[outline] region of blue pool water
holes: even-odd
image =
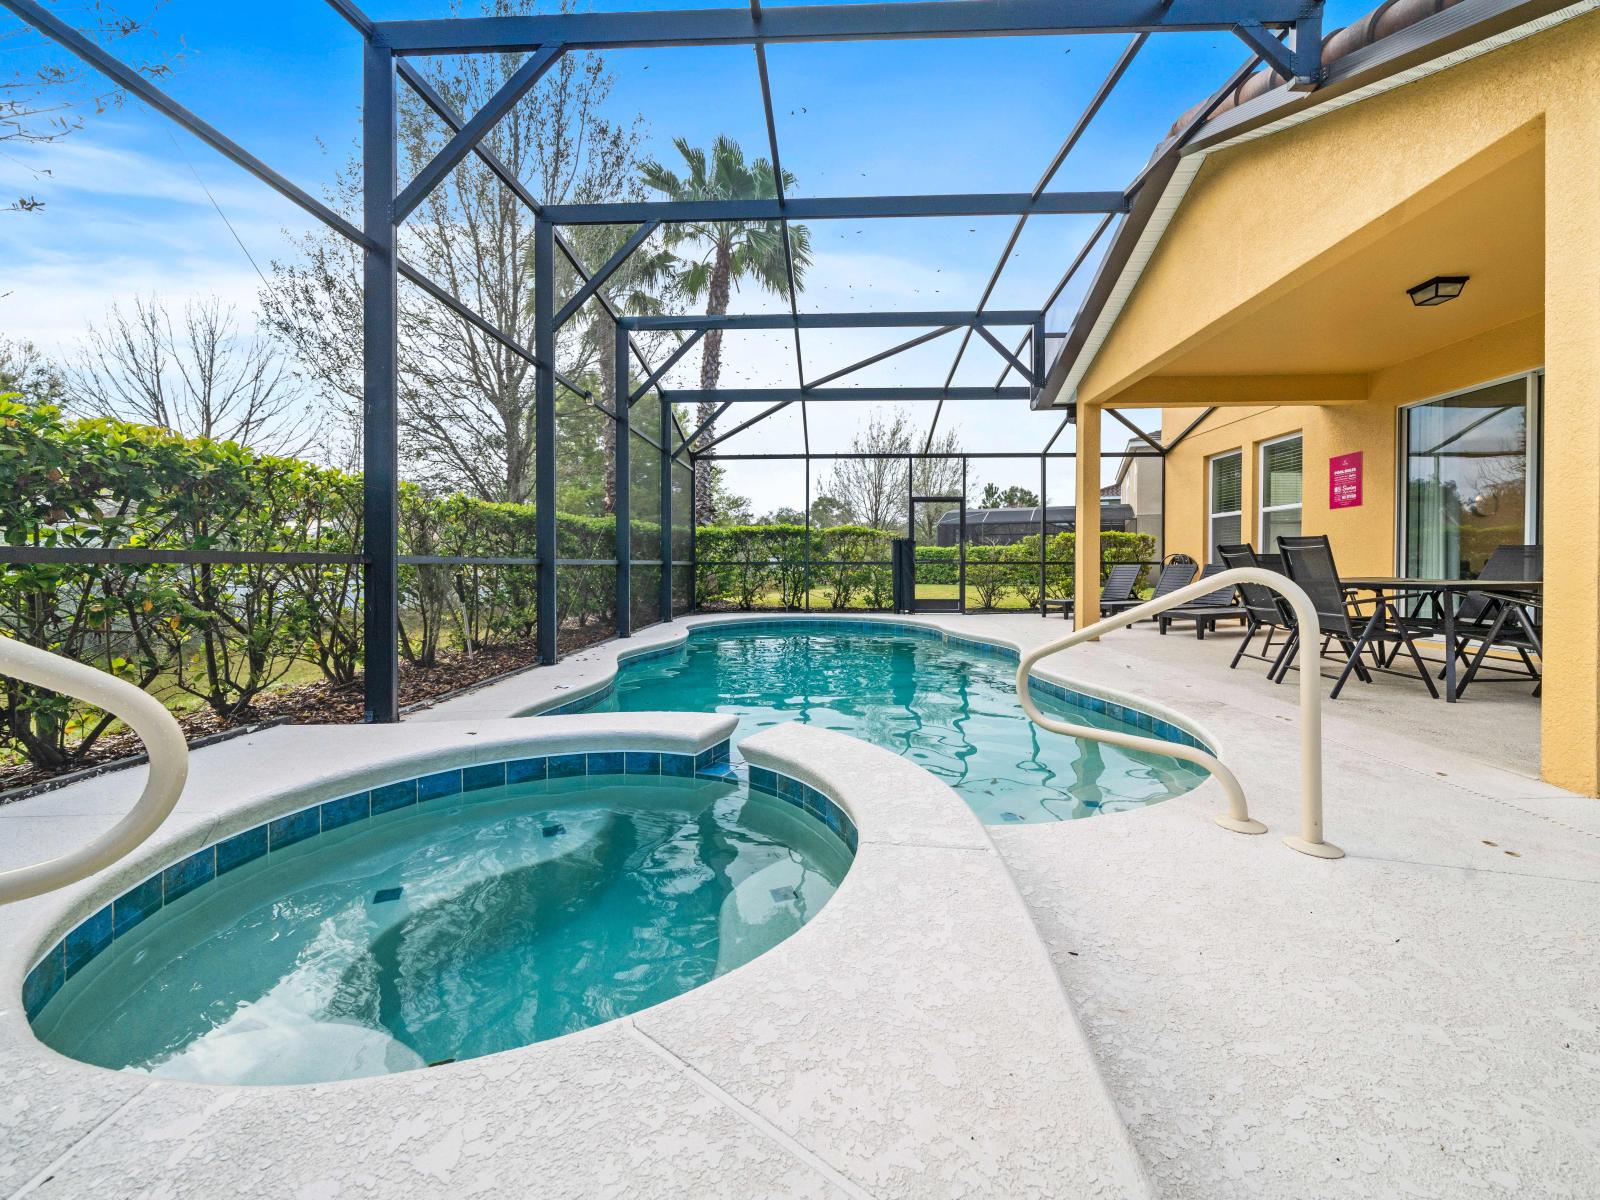
[[[79,1060],[171,1078],[219,1083],[300,1083],[380,1074],[484,1055],[582,1029],[669,999],[748,961],[794,932],[826,903],[847,871],[852,853],[824,824],[787,803],[738,783],[660,777],[592,777],[512,785],[390,812],[272,853],[168,904],[97,956],[63,986],[34,1021],[45,1044]]]
[[[1013,663],[912,633],[840,631],[817,621],[794,621],[791,627],[746,631],[725,627],[693,631],[682,650],[623,665],[615,685],[589,711],[686,711],[734,714],[740,719],[735,739],[780,722],[799,720],[847,733],[905,756],[949,783],[986,823],[1059,821],[1144,806],[1189,791],[1207,775],[1186,761],[1048,734],[1028,722],[1015,696]],[[1042,696],[1034,689],[1039,708],[1077,724],[1149,733],[1113,716]]]

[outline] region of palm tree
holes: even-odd
[[[772,293],[786,294],[789,276],[780,221],[773,220],[738,222],[683,222],[666,226],[665,245],[678,256],[675,274],[678,288],[696,303],[704,296],[706,315],[726,315],[731,290],[747,280]],[[762,157],[747,164],[742,150],[736,142],[724,135],[717,137],[708,153],[679,137],[673,143],[688,169],[682,177],[654,159],[641,163],[641,179],[648,188],[673,201],[731,200],[774,197],[777,193],[772,165]],[[722,330],[713,328],[703,338],[700,387],[708,392],[717,388],[721,370]],[[805,226],[791,225],[789,232],[795,288],[801,288],[804,269],[810,264],[809,233]],[[712,490],[709,463],[698,467],[696,521],[705,525],[712,520]],[[705,441],[715,435],[708,421],[715,407],[703,402],[696,416]],[[785,170],[782,181],[786,192],[794,186],[795,176]]]

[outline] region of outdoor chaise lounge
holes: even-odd
[[[1118,563],[1111,566],[1107,578],[1102,587],[1101,616],[1109,615],[1109,605],[1130,600],[1143,568],[1143,563]],[[1046,611],[1059,606],[1062,610],[1064,619],[1072,617],[1075,602],[1072,597],[1054,598],[1047,597],[1044,601]]]
[[[1198,566],[1190,559],[1176,557],[1163,565],[1151,596],[1146,599],[1137,598],[1130,595],[1126,598],[1113,600],[1102,599],[1102,617],[1122,612],[1147,602],[1147,600],[1160,598],[1194,581]],[[1135,577],[1139,568],[1135,567]]]
[[[1197,640],[1203,640],[1207,632],[1214,629],[1222,621],[1248,621],[1247,611],[1235,603],[1235,590],[1231,585],[1203,595],[1186,605],[1163,612],[1157,618],[1160,633],[1165,635],[1175,621],[1193,621]],[[1212,563],[1205,566],[1201,574],[1202,581],[1229,568],[1223,563]]]
[[[1336,641],[1346,656],[1329,698],[1337,698],[1352,671],[1365,684],[1373,681],[1360,656],[1364,650],[1373,653],[1376,669],[1386,669],[1402,649],[1408,652],[1432,698],[1439,698],[1430,670],[1416,646],[1414,635],[1420,631],[1417,622],[1401,617],[1393,605],[1382,598],[1366,601],[1372,612],[1360,612],[1362,602],[1352,601],[1339,576],[1326,535],[1279,537],[1287,574],[1308,594],[1317,612],[1324,647]],[[1278,671],[1281,679],[1293,662],[1295,651],[1303,648],[1301,631],[1296,629],[1288,657]]]

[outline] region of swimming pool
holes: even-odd
[[[672,754],[590,753],[502,764],[496,778],[481,765],[390,785],[291,814],[261,827],[260,853],[239,862],[252,830],[167,867],[76,928],[31,972],[25,994],[37,1036],[53,1049],[82,1061],[188,1081],[230,1084],[303,1083],[392,1073],[490,1054],[593,1026],[664,1001],[744,964],[792,934],[827,903],[850,866],[857,836],[848,815],[808,787],[780,797],[750,788],[722,766],[670,775]],[[104,927],[98,953],[82,956]]]
[[[1182,760],[1053,735],[1033,727],[1019,706],[1014,688],[1015,653],[988,644],[943,636],[935,630],[897,623],[842,622],[797,618],[695,628],[684,644],[624,659],[613,684],[561,707],[558,711],[687,711],[737,715],[736,739],[779,722],[797,720],[844,732],[905,756],[950,784],[986,824],[1059,821],[1142,807],[1189,791],[1208,777],[1204,770]],[[1041,709],[1071,722],[1199,745],[1191,734],[1139,712],[1039,682],[1033,690]]]

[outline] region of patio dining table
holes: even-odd
[[[1479,593],[1507,603],[1538,608],[1542,600],[1543,580],[1426,579],[1398,577],[1363,576],[1340,578],[1345,587],[1374,594],[1379,601],[1406,598],[1421,604],[1431,601],[1439,617],[1446,648],[1444,701],[1455,703],[1458,695],[1456,612],[1461,598],[1470,593]]]

